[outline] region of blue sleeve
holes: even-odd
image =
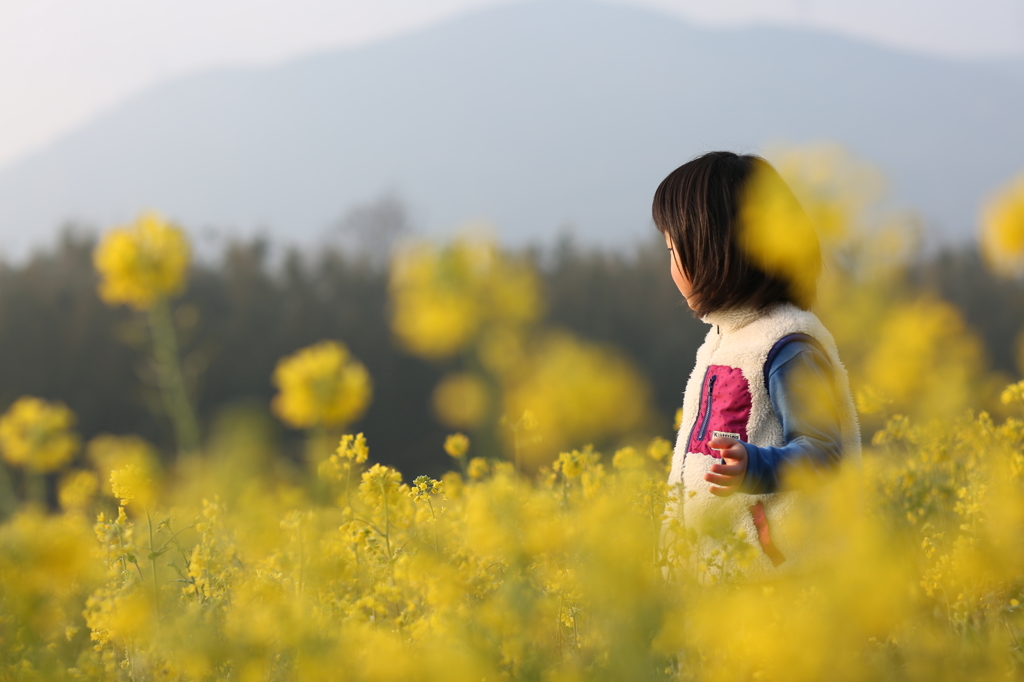
[[[747,471],[740,491],[755,494],[775,492],[780,489],[780,479],[789,467],[800,466],[824,476],[837,466],[842,456],[841,433],[830,362],[818,348],[807,342],[795,341],[786,345],[772,363],[768,373],[771,403],[782,425],[785,445],[781,447],[762,447],[743,442],[748,455]],[[806,395],[826,404],[808,405]],[[793,384],[793,376],[799,377],[801,385],[798,389]]]

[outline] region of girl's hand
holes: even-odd
[[[710,448],[718,450],[725,463],[717,463],[712,465],[709,472],[704,475],[704,480],[712,484],[708,491],[717,496],[726,497],[731,495],[738,490],[744,479],[748,463],[747,453],[743,444],[736,440],[721,436],[716,436],[709,443]]]

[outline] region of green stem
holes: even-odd
[[[0,462],[0,523],[11,515],[17,510],[17,498],[6,465]]]
[[[299,549],[299,565],[298,578],[296,586],[296,594],[301,597],[303,589],[305,558],[304,538],[302,530],[302,522],[300,521],[296,527],[296,532],[298,537]]]
[[[518,426],[514,428],[513,435],[514,457],[514,468],[517,475],[520,471],[520,453],[519,430]]]
[[[436,521],[436,516],[430,499],[428,496],[428,506],[430,510],[432,519],[433,531],[434,536],[435,554],[438,561],[440,557],[438,537]]]
[[[384,535],[388,561],[390,563],[392,556],[390,540],[390,530],[389,511],[389,507],[386,495],[386,491],[384,491],[384,506],[383,508],[385,520],[385,531]]]
[[[657,507],[654,501],[653,493],[649,499],[650,503],[650,513],[653,523],[653,558],[654,566],[658,567],[659,551],[659,537],[661,526],[661,521],[658,517]]]
[[[390,539],[390,530],[389,507],[386,488],[382,483],[381,488],[385,525],[385,529],[384,536],[387,555],[390,578],[393,587],[395,583],[394,574],[394,565]]]
[[[330,456],[332,443],[336,446],[340,437],[322,425],[317,425],[307,431],[305,447],[305,454],[310,484],[309,483],[312,500],[317,505],[326,505],[330,498],[330,488],[327,481],[320,478],[318,474],[319,465]]]
[[[346,506],[351,510],[352,506],[351,495],[351,482],[353,473],[351,465],[347,464],[346,465],[345,473],[346,475],[345,494]]]
[[[149,311],[149,321],[162,398],[175,432],[180,455],[199,452],[200,436],[197,419],[188,398],[179,359],[179,350],[168,304],[165,299],[158,299]]]
[[[328,431],[323,425],[319,424],[309,428],[306,435],[305,452],[307,462],[315,474],[318,466],[323,460],[329,457],[330,451],[328,444]]]
[[[26,496],[29,501],[37,505],[44,510],[47,510],[46,483],[45,478],[43,474],[32,471],[26,471],[25,476]]]
[[[147,517],[150,543],[149,548],[149,556],[152,570],[154,597],[154,604],[158,622],[160,618],[159,587],[156,562],[156,552],[154,540],[152,521],[149,511],[146,511]]]

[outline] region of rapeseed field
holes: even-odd
[[[303,466],[284,470],[257,425],[240,415],[202,433],[183,383],[171,304],[187,286],[190,244],[182,231],[153,213],[107,233],[94,254],[103,302],[133,307],[147,322],[163,404],[176,438],[177,453],[161,458],[153,445],[132,434],[103,435],[82,443],[67,407],[27,395],[0,416],[0,452],[6,467],[0,490],[13,505],[0,528],[0,680],[466,680],[939,680],[1024,679],[1024,384],[988,372],[980,345],[953,306],[898,282],[914,248],[915,231],[903,216],[881,210],[874,172],[832,147],[783,153],[777,163],[817,226],[826,259],[816,310],[835,337],[849,370],[866,446],[862,467],[845,467],[823,486],[792,473],[789,484],[804,489],[814,514],[793,520],[793,533],[822,548],[816,570],[766,585],[743,580],[753,545],[727,527],[702,529],[717,539],[717,549],[697,566],[689,557],[695,534],[675,514],[679,492],[666,484],[674,434],[658,432],[644,380],[618,351],[541,324],[544,301],[539,279],[527,261],[471,234],[442,246],[416,242],[398,250],[391,267],[391,321],[397,344],[448,369],[428,406],[452,433],[439,447],[451,457],[451,471],[438,479],[374,463],[373,443],[351,428],[373,399],[373,377],[340,339],[327,339],[281,359],[271,379],[278,391],[269,409],[284,424],[307,434]],[[1019,176],[981,206],[981,247],[992,269],[1019,278],[1024,266],[1024,176]],[[768,231],[752,248],[800,273],[800,245],[773,242]],[[767,199],[760,208],[764,221],[785,220]]]

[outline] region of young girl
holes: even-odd
[[[682,418],[668,483],[681,486],[680,502],[674,511],[695,540],[693,559],[707,571],[721,573],[722,544],[737,541],[750,544],[744,567],[731,577],[749,580],[765,580],[791,573],[810,563],[814,544],[800,541],[789,529],[792,515],[812,515],[800,491],[792,490],[793,471],[803,469],[801,480],[824,481],[841,462],[860,462],[860,433],[846,375],[832,337],[810,310],[821,265],[816,237],[796,199],[774,169],[761,157],[712,151],[674,170],[658,187],[653,202],[653,218],[669,249],[671,276],[693,313],[710,326],[685,390]],[[801,240],[801,252],[813,254],[796,269],[779,265],[748,247],[749,203],[753,184],[775,188],[774,200],[796,208],[788,213],[792,220],[770,226],[772,240]]]

